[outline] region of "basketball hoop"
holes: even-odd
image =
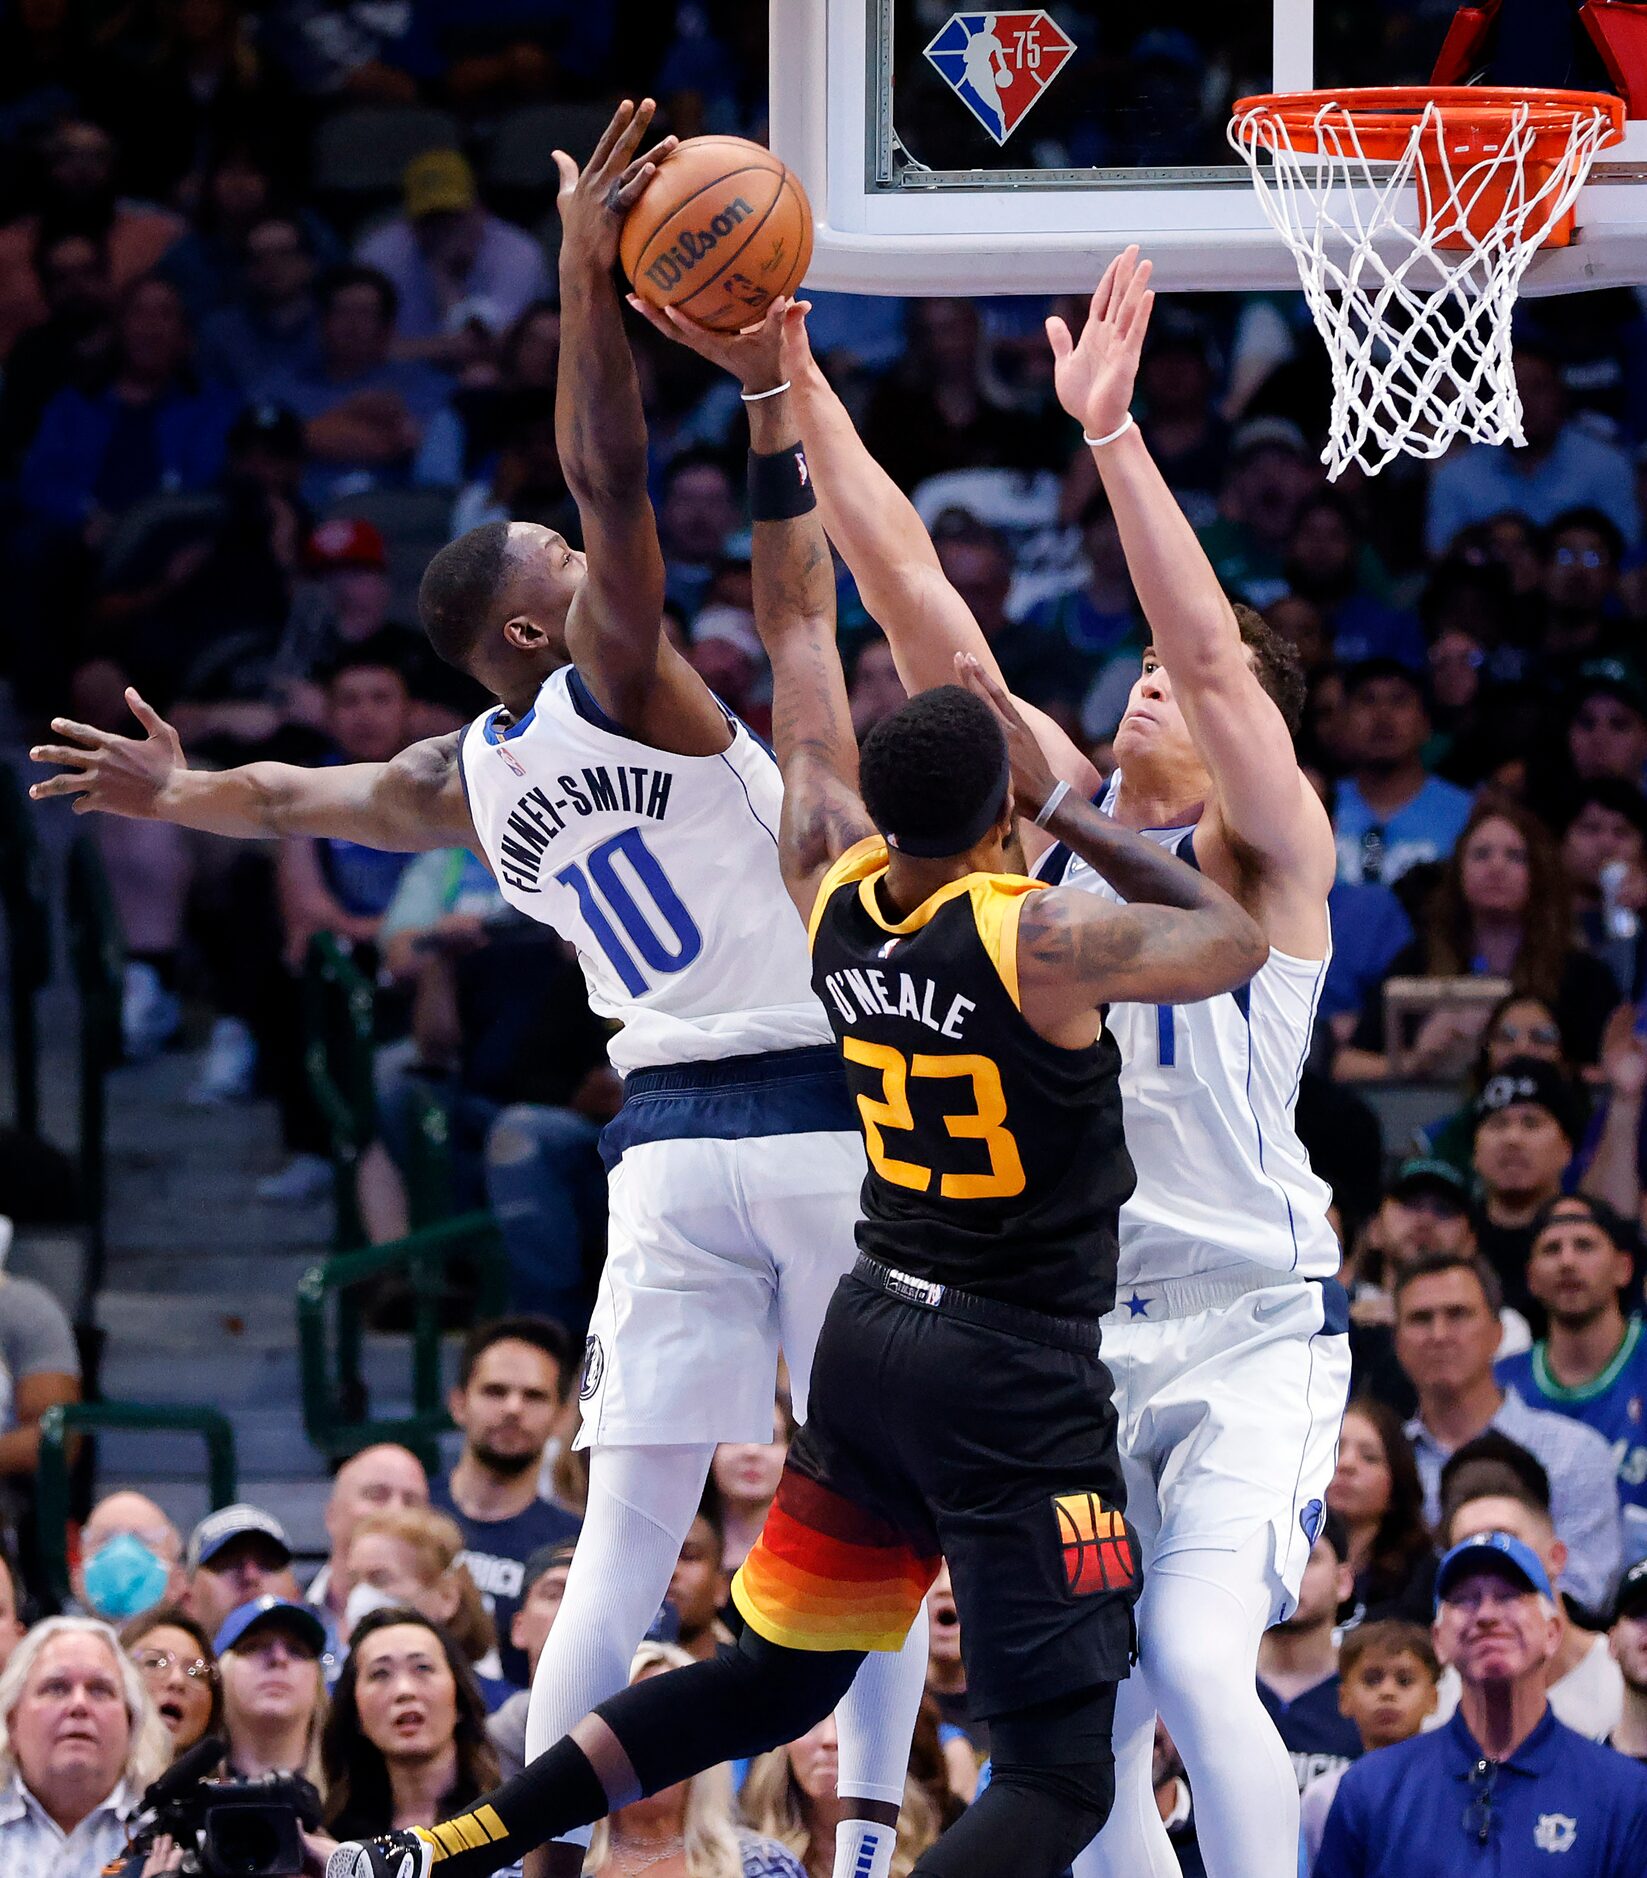
[[[1622,139],[1626,112],[1622,100],[1605,94],[1461,86],[1351,89],[1247,97],[1237,102],[1227,136],[1250,167],[1263,209],[1297,260],[1304,295],[1331,358],[1334,393],[1326,464],[1333,479],[1354,461],[1374,475],[1400,453],[1435,459],[1460,435],[1485,443],[1525,442],[1511,358],[1511,314],[1521,278],[1538,247],[1571,242],[1574,203],[1599,149]]]

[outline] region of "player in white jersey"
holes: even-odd
[[[1084,1878],[1167,1878],[1178,1869],[1151,1794],[1153,1714],[1159,1708],[1191,1774],[1205,1862],[1213,1878],[1292,1878],[1296,1865],[1298,1794],[1287,1754],[1255,1694],[1260,1633],[1290,1611],[1321,1516],[1348,1382],[1347,1320],[1324,1184],[1312,1174],[1293,1125],[1293,1105],[1331,944],[1325,900],[1335,871],[1330,824],[1297,764],[1284,705],[1302,703],[1296,662],[1255,613],[1232,608],[1127,410],[1151,302],[1147,269],[1130,249],[1106,271],[1078,346],[1052,321],[1058,394],[1090,442],[1154,639],[1115,742],[1121,769],[1102,799],[1115,817],[1190,858],[1254,914],[1271,946],[1269,960],[1241,992],[1184,1006],[1112,1006],[1108,1019],[1122,1051],[1125,1128],[1139,1187],[1122,1211],[1119,1304],[1103,1329],[1116,1380],[1130,1516],[1139,1522],[1148,1561],[1140,1610],[1141,1674],[1124,1685],[1116,1724],[1117,1799],[1108,1825],[1078,1864]],[[799,315],[789,316],[783,353],[825,521],[912,692],[943,680],[961,659],[970,682],[1010,712],[987,641],[951,585],[913,508],[869,456],[811,357]],[[1049,719],[1025,708],[1015,762],[1042,762],[1069,786],[1096,797],[1098,774]],[[1026,851],[1068,882],[1105,890],[1025,827]]]
[[[435,649],[500,701],[466,731],[413,746],[390,763],[310,770],[262,763],[212,775],[188,770],[176,734],[132,691],[127,699],[149,736],[140,742],[58,719],[67,742],[35,750],[36,760],[67,766],[32,794],[235,836],[309,833],[405,851],[464,845],[486,860],[510,904],[560,931],[578,950],[594,1008],[622,1024],[610,1056],[626,1078],[624,1105],[601,1140],[611,1179],[608,1255],[586,1349],[581,1444],[593,1445],[589,1507],[560,1613],[535,1677],[526,1740],[533,1756],[627,1683],[630,1658],[663,1600],[718,1443],[770,1441],[778,1351],[783,1348],[800,1417],[816,1334],[837,1280],[851,1265],[865,1157],[828,1023],[811,989],[809,955],[778,868],[781,780],[772,755],[726,711],[660,631],[665,573],[647,490],[647,443],[640,397],[612,276],[622,215],[673,140],[637,155],[652,106],[621,106],[583,174],[560,152],[562,334],[556,425],[563,467],[584,524],[585,553],[538,525],[496,524],[471,531],[433,558],[419,593],[420,615]],[[897,1655],[870,1655],[840,1714],[840,1789],[851,1814],[836,1853],[843,1878],[886,1878],[926,1659],[924,1624]],[[754,451],[779,448],[794,435],[782,395],[747,403]],[[767,345],[743,350],[755,395],[777,385],[777,319]],[[757,549],[757,604],[785,604],[791,591],[760,566]],[[551,1855],[551,1869],[577,1869],[583,1854],[572,1843]]]

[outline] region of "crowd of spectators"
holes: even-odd
[[[1305,1858],[1323,1878],[1378,1871],[1414,1837],[1373,1829],[1389,1807],[1456,1836],[1455,1775],[1471,1785],[1464,1832],[1523,1831],[1566,1851],[1568,1776],[1600,1807],[1614,1756],[1647,1762],[1647,1362],[1641,1319],[1647,1150],[1647,296],[1614,290],[1523,305],[1514,334],[1527,443],[1324,482],[1325,363],[1296,296],[1204,295],[1159,305],[1139,378],[1138,419],[1223,581],[1295,646],[1310,688],[1300,753],[1336,828],[1335,948],[1299,1093],[1300,1128],[1335,1194],[1355,1363],[1354,1398],[1298,1609],[1266,1637],[1259,1678],[1304,1790]],[[10,578],[0,646],[16,712],[129,728],[127,684],[175,722],[195,762],[382,760],[485,703],[426,654],[410,604],[422,558],[456,532],[504,515],[578,529],[557,456],[554,172],[530,183],[498,160],[523,109],[574,146],[605,99],[651,86],[672,129],[763,135],[764,8],[724,0],[427,4],[142,0],[125,10],[19,7],[0,26],[0,539]],[[377,1140],[360,1161],[359,1210],[376,1239],[406,1231],[413,1146],[431,1102],[450,1126],[452,1206],[492,1208],[510,1256],[513,1313],[470,1338],[450,1404],[462,1454],[439,1479],[406,1449],[371,1447],[340,1468],[327,1514],[328,1559],[305,1586],[281,1520],[257,1506],[220,1510],[186,1537],[141,1493],[106,1491],[74,1535],[71,1614],[25,1626],[41,1587],[0,1566],[0,1864],[54,1878],[116,1856],[138,1793],[173,1753],[220,1734],[228,1773],[295,1772],[315,1788],[311,1838],[431,1821],[521,1763],[527,1681],[560,1605],[583,1502],[573,1370],[604,1248],[598,1133],[621,1095],[570,953],[510,910],[471,855],[380,856],[340,840],[288,840],[270,857],[152,823],[97,832],[129,946],[123,1021],[129,1055],[197,1045],[196,1103],[277,1099],[287,1157],[263,1197],[299,1203],[328,1187],[328,1137],[305,1080],[300,975],[310,942],[327,934],[378,989]],[[875,452],[910,493],[1013,686],[1068,727],[1104,768],[1147,635],[1091,458],[1053,400],[1039,301],[867,301],[817,294],[811,338]],[[727,702],[759,729],[771,702],[752,606],[736,387],[634,323],[673,636]],[[590,1867],[712,1878],[828,1871],[835,1745],[827,1723],[731,1781],[712,1774],[618,1816]],[[773,1444],[722,1451],[637,1677],[726,1641],[728,1578],[758,1530],[790,1433],[782,1399]],[[79,1392],[75,1340],[45,1291],[0,1278],[0,1522],[24,1533],[41,1414]],[[968,1714],[953,1594],[933,1587],[931,1675],[895,1871],[988,1779],[988,1729]],[[321,160],[361,106],[446,113],[391,193],[349,192]],[[860,735],[903,696],[886,648],[843,572],[840,640]],[[1200,1872],[1192,1791],[1164,1729],[1156,1740],[1156,1799],[1185,1873]],[[1477,1792],[1482,1754],[1531,1777]],[[1514,1741],[1481,1689],[1516,1687]],[[1630,1831],[1628,1795],[1584,1832]]]

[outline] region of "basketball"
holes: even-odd
[[[772,152],[752,142],[729,136],[706,136],[685,140],[664,162],[625,218],[619,256],[636,293],[656,306],[672,306],[698,323],[720,331],[734,331],[758,321],[773,299],[796,291],[811,258],[813,229],[810,205],[798,180]]]

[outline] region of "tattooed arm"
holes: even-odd
[[[786,886],[805,920],[810,918],[822,877],[839,854],[875,831],[857,793],[858,757],[837,645],[834,571],[819,509],[789,519],[754,522],[752,571],[755,623],[773,672],[773,739],[785,786],[779,853]],[[737,334],[712,333],[670,310],[664,313],[631,298],[631,305],[657,329],[732,372],[750,393],[770,394],[781,381],[779,345],[787,301],[776,301],[760,327]],[[752,450],[765,457],[796,449],[801,437],[787,390],[746,402]]]

